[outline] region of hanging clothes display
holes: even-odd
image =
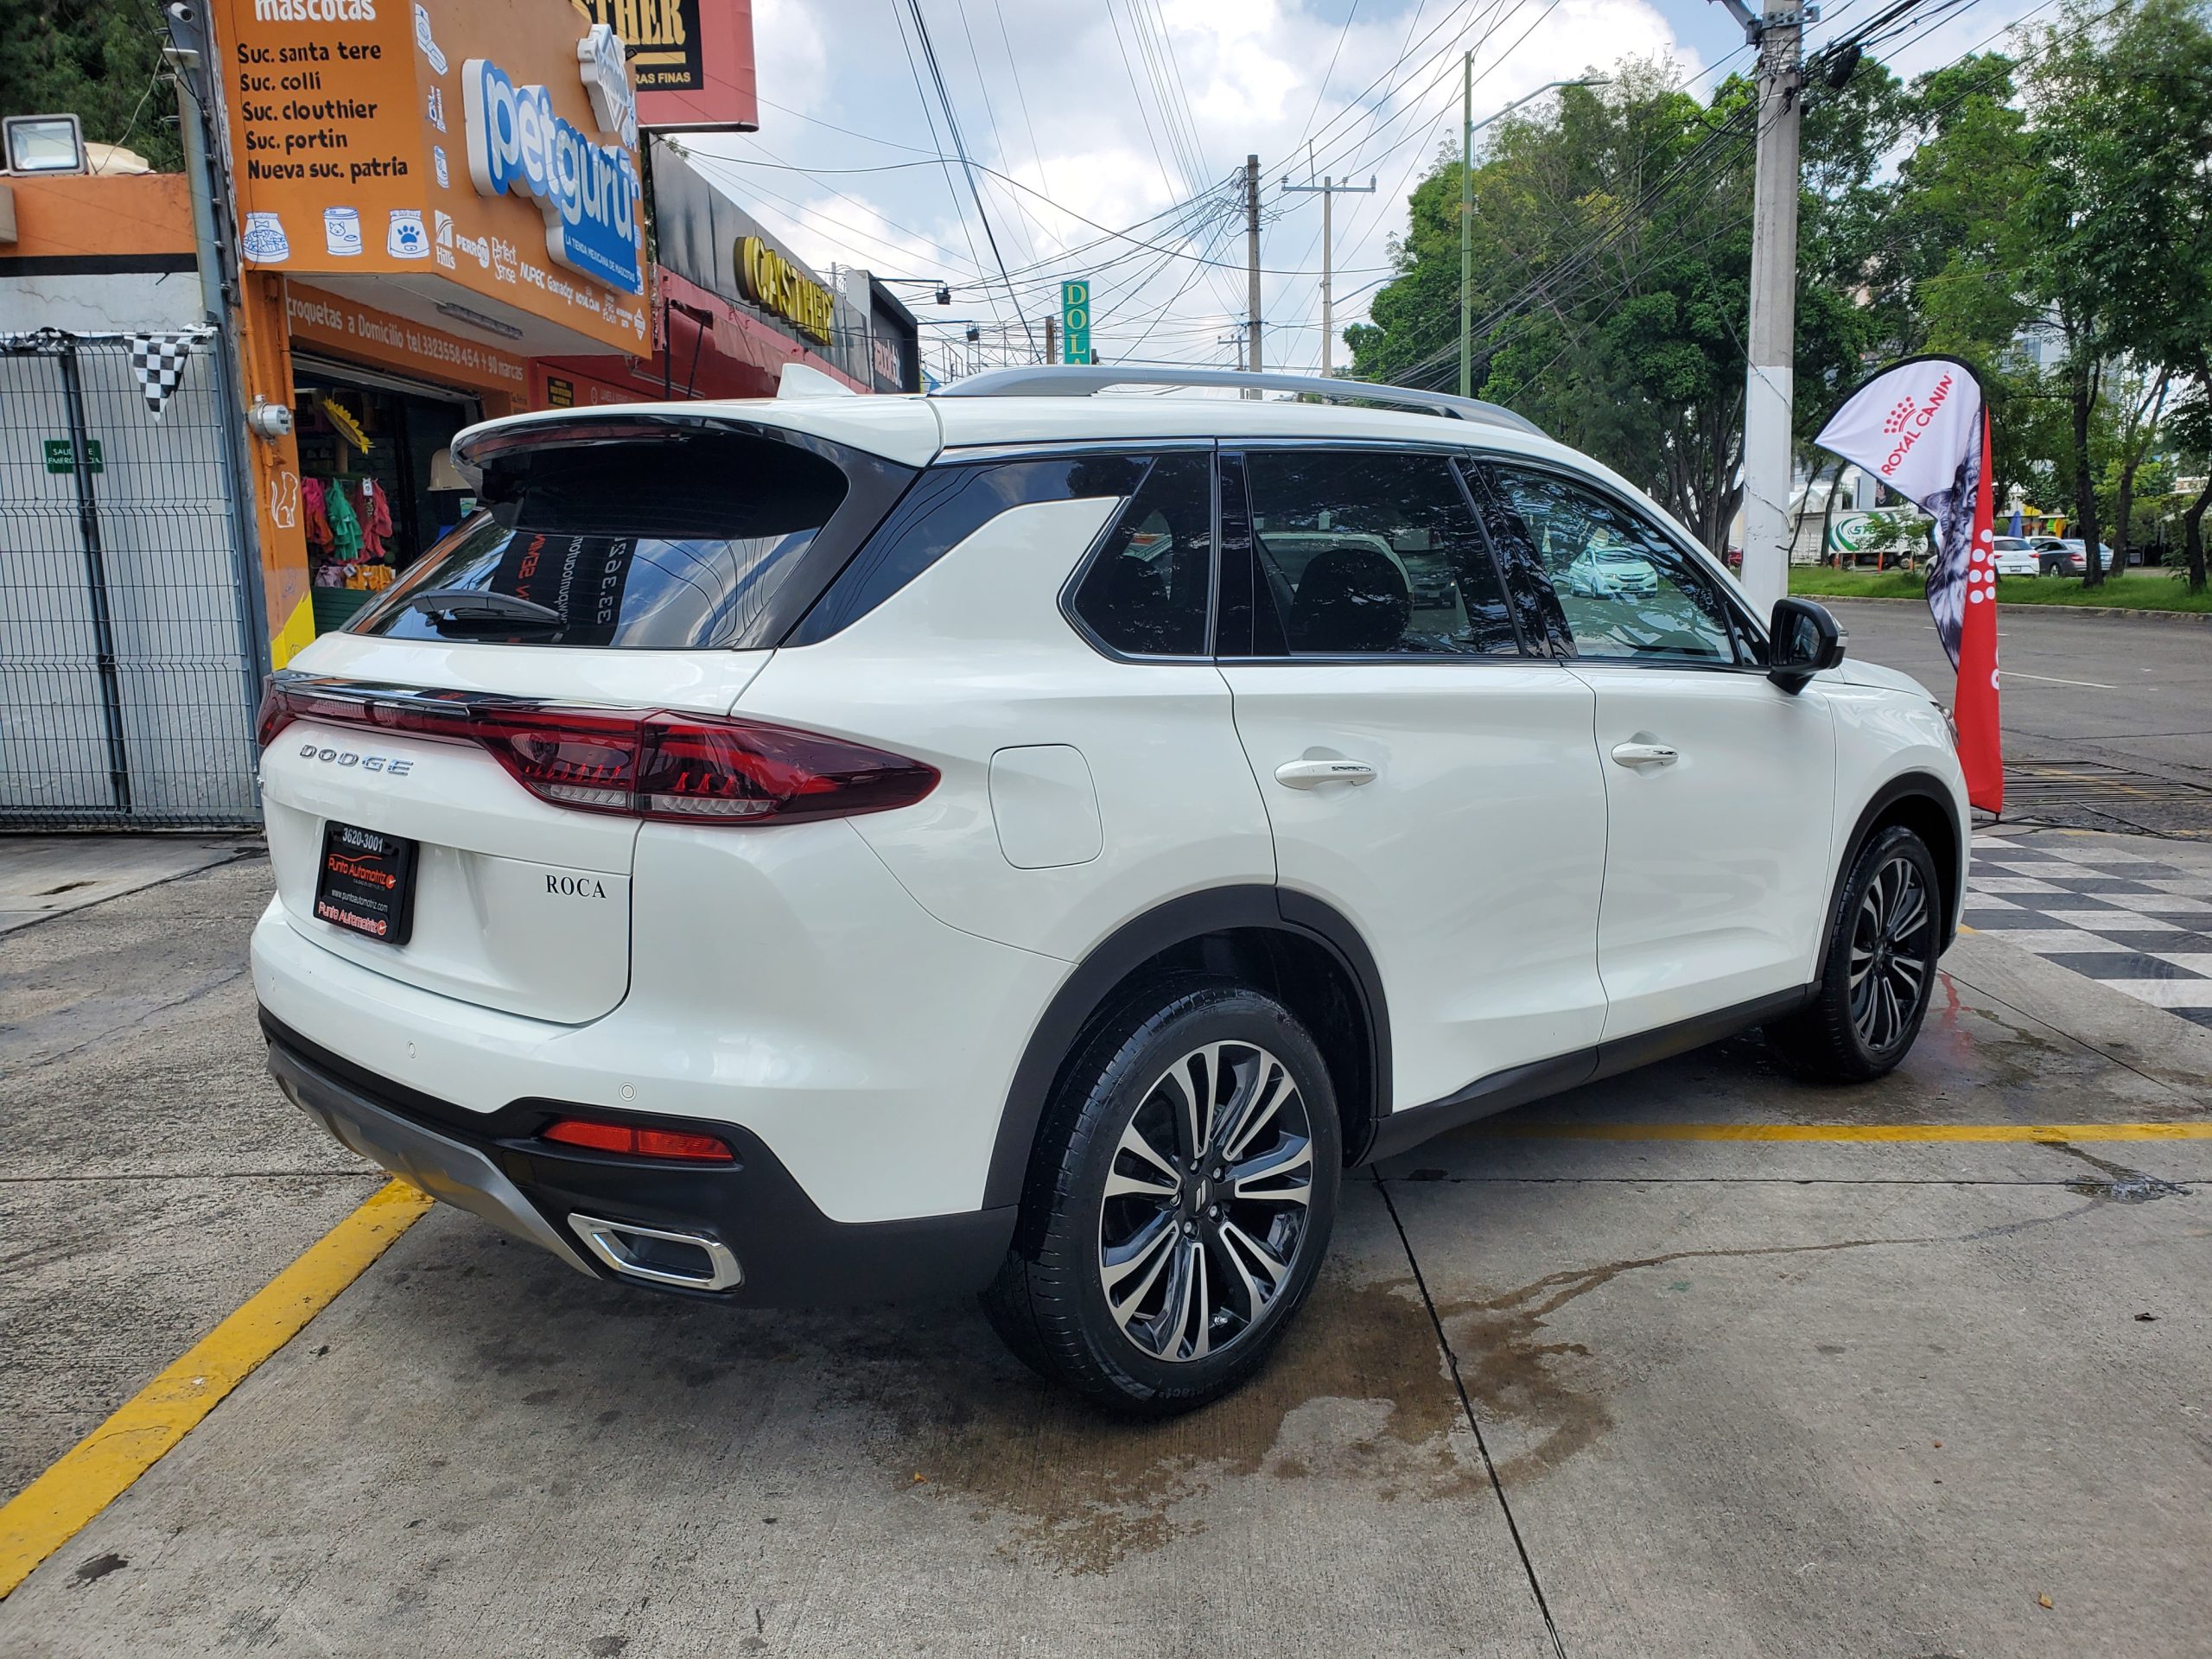
[[[393,531],[393,521],[387,492],[378,487],[372,479],[365,479],[361,485],[363,500],[359,515],[362,530],[362,552],[364,557],[380,562],[388,558],[387,539]]]
[[[455,401],[415,395],[395,386],[357,381],[334,365],[310,369],[296,363],[295,391],[302,505],[319,632],[342,626],[369,597],[385,589],[473,505],[462,479],[442,477],[437,461],[458,429],[475,413]]]
[[[359,518],[346,498],[344,488],[334,488],[327,493],[326,509],[333,539],[332,556],[340,562],[350,562],[360,556],[361,531]]]
[[[326,489],[322,480],[308,476],[301,481],[301,499],[302,519],[310,551],[319,556],[327,555],[332,544],[332,531],[325,510]]]

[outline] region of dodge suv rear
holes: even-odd
[[[270,1067],[288,1096],[355,1151],[593,1275],[711,1299],[771,1306],[981,1292],[998,1330],[1037,1369],[1125,1412],[1184,1410],[1248,1376],[1313,1283],[1344,1170],[1486,1114],[1755,1025],[1796,1070],[1861,1080],[1891,1068],[1912,1043],[1960,906],[1967,810],[1942,710],[1904,676],[1848,663],[1834,621],[1802,601],[1760,619],[1684,531],[1617,477],[1490,405],[1376,387],[1350,392],[1414,408],[1077,395],[1128,378],[1195,383],[1202,372],[1063,369],[988,374],[927,397],[807,398],[543,414],[474,427],[454,445],[485,505],[346,631],[320,639],[270,684],[261,775],[278,889],[252,944]]]

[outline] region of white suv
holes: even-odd
[[[251,950],[272,1070],[291,1099],[366,1157],[595,1275],[753,1305],[983,1294],[998,1329],[1037,1368],[1127,1412],[1187,1409],[1249,1375],[1309,1289],[1327,1243],[1342,1172],[1490,1113],[1755,1026],[1796,1070],[1844,1079],[1885,1072],[1913,1042],[1961,901],[1967,810],[1943,710],[1909,678],[1850,663],[1825,611],[1783,600],[1770,632],[1688,534],[1618,478],[1492,406],[1395,389],[1264,376],[1256,384],[1402,406],[1079,394],[1117,382],[1255,384],[1226,372],[1065,368],[988,373],[928,397],[816,397],[554,412],[474,427],[453,446],[486,504],[346,632],[321,638],[270,686],[261,773],[277,888]],[[1594,546],[1649,569],[1649,591],[1580,592],[1565,575]]]

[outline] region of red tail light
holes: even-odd
[[[541,1138],[563,1144],[620,1154],[710,1162],[734,1162],[734,1155],[726,1143],[712,1135],[644,1128],[582,1119],[558,1119],[541,1131]]]
[[[928,765],[836,738],[743,720],[668,712],[637,713],[567,708],[429,692],[388,697],[271,680],[264,692],[257,722],[264,748],[294,721],[306,719],[479,744],[535,796],[568,808],[684,823],[791,823],[890,810],[919,801],[935,787],[940,774]]]

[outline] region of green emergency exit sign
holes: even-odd
[[[43,442],[45,470],[50,474],[73,474],[76,463],[73,442],[68,437],[46,439]],[[95,474],[104,473],[104,456],[101,442],[97,437],[86,440],[88,470]]]

